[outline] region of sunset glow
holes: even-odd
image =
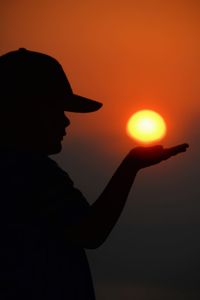
[[[157,113],[151,110],[141,110],[132,115],[127,124],[127,132],[131,137],[140,142],[145,143],[152,143],[152,142],[160,140],[165,136],[166,132],[166,125],[164,119]]]

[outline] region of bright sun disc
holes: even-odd
[[[143,143],[149,143],[160,140],[163,138],[166,133],[166,125],[164,119],[157,113],[151,110],[141,110],[132,115],[129,120],[127,124],[127,133],[133,138]]]

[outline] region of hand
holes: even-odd
[[[161,145],[149,147],[137,147],[132,150],[128,155],[132,156],[134,167],[138,168],[136,169],[140,169],[154,165],[160,163],[160,162],[169,158],[182,152],[185,152],[186,150],[189,146],[188,144],[181,144],[174,147],[168,148],[164,148]]]

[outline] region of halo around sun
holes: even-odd
[[[150,110],[142,110],[133,114],[128,121],[127,126],[127,131],[128,135],[132,137],[134,139],[142,143],[152,143],[152,142],[160,140],[165,136],[166,132],[166,124],[163,118],[157,112]]]

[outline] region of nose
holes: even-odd
[[[66,115],[64,113],[64,126],[67,127],[70,125],[70,121]]]

